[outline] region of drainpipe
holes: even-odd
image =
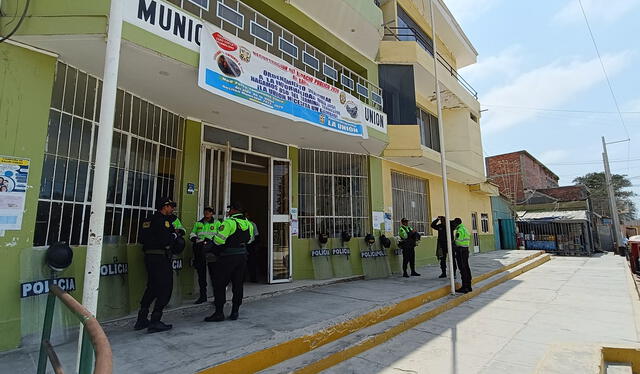
[[[100,267],[102,252],[104,225],[108,184],[115,111],[122,28],[124,0],[111,0],[109,16],[101,101],[101,109],[94,172],[94,181],[92,187],[92,200],[83,288],[82,304],[95,316],[97,312],[98,297],[99,293]],[[78,373],[93,372],[93,351],[88,338],[81,326],[79,339],[78,364]]]
[[[455,295],[455,277],[453,266],[453,258],[452,239],[450,221],[450,214],[447,175],[447,170],[445,152],[444,131],[442,115],[442,107],[441,102],[440,87],[438,78],[437,43],[435,20],[433,2],[434,0],[429,1],[430,14],[432,29],[432,39],[434,63],[434,70],[435,86],[438,121],[441,165],[441,169],[443,188],[445,216],[445,223],[447,240],[448,262],[448,267],[451,291],[451,295]]]

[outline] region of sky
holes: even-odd
[[[634,184],[633,191],[640,195],[640,73],[640,0],[581,0],[603,62],[598,57],[583,15],[578,0],[541,0],[537,1],[505,0],[444,0],[479,53],[477,63],[460,70],[460,74],[478,91],[482,110],[481,124],[485,156],[526,149],[560,177],[560,185],[570,185],[575,177],[591,172],[603,171],[601,136],[608,142],[631,138],[629,142],[607,145],[612,173],[626,174]],[[604,64],[615,98],[615,102],[603,71]],[[622,113],[622,120],[616,109],[616,101]],[[640,208],[640,196],[634,200]]]

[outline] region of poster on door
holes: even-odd
[[[0,156],[0,231],[9,230],[20,230],[21,226],[25,203],[30,160],[26,159],[15,158],[6,156]]]
[[[205,25],[202,31],[198,83],[200,87],[208,91],[245,105],[299,122],[303,122],[346,135],[367,138],[367,126],[386,132],[386,115],[366,105],[350,94],[298,69],[281,59],[239,38],[211,25]]]

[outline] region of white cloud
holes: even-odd
[[[500,52],[499,54],[485,58],[480,57],[479,61],[475,64],[470,65],[460,70],[460,72],[465,79],[472,82],[478,82],[487,78],[499,77],[506,78],[511,78],[517,74],[523,60],[522,52],[523,48],[518,45],[514,45]]]
[[[570,154],[567,150],[553,149],[542,152],[538,158],[542,163],[554,163],[558,162],[565,161]]]
[[[640,0],[582,0],[585,11],[590,22],[603,22],[605,23],[612,22],[620,18],[636,7],[640,5]],[[569,0],[566,4],[554,17],[555,20],[565,23],[583,22],[583,17],[578,0]]]
[[[480,17],[485,13],[497,5],[500,0],[445,0],[445,3],[456,19],[460,22],[481,18]]]
[[[487,94],[480,98],[481,103],[497,106],[487,112],[483,117],[483,126],[485,131],[492,132],[503,130],[533,119],[536,115],[535,111],[521,110],[503,110],[497,107],[557,108],[570,100],[575,96],[588,90],[605,79],[604,78],[598,58],[586,61],[576,60],[567,63],[554,62],[524,73],[514,78],[509,84],[490,90]],[[614,55],[603,55],[603,61],[610,77],[615,75],[630,65],[632,54],[627,51]]]

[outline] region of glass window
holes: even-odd
[[[397,7],[398,21],[398,28],[397,33],[398,39],[406,41],[415,41],[426,51],[433,56],[433,49],[432,40],[418,25],[400,6]]]
[[[209,0],[190,0],[188,1],[200,7],[206,11],[208,11],[209,7]]]
[[[338,77],[338,71],[325,63],[324,65],[323,63],[323,74],[328,77],[334,80],[335,81],[337,81]]]
[[[364,237],[369,229],[369,209],[367,159],[365,155],[332,152],[300,149],[299,175],[299,202],[300,238],[309,238],[316,237],[321,233],[325,233],[331,237],[339,237],[341,232],[345,231],[356,237]]]
[[[346,87],[347,87],[352,90],[354,89],[354,83],[353,79],[350,78],[344,74],[341,74],[341,84]]]
[[[94,119],[94,101],[99,99],[95,88],[101,84],[98,79],[65,64],[59,62],[54,84],[47,138],[47,145],[44,151],[44,163],[35,229],[34,245],[41,246],[60,240],[73,245],[83,245],[87,243],[92,184],[98,131],[97,115]],[[173,114],[129,93],[120,91],[116,117],[119,124],[114,130],[111,154],[111,166],[109,175],[105,235],[122,235],[130,242],[136,242],[138,219],[154,211],[154,200],[160,194],[174,196],[177,168],[182,153],[181,144],[177,139],[184,125],[184,120]],[[67,92],[74,92],[74,101],[67,102],[59,98],[61,87]],[[61,109],[65,102],[70,112]],[[154,140],[153,129],[157,135]]]
[[[369,97],[369,92],[368,88],[358,83],[357,86],[357,91],[360,95],[365,97]]]
[[[264,27],[253,21],[251,21],[250,26],[250,33],[255,37],[271,45],[273,44],[273,34],[270,30],[265,27]]]
[[[417,108],[417,122],[420,127],[421,140],[421,144],[425,146],[438,152],[440,151],[439,134],[438,120],[437,117],[426,111],[420,108]]]
[[[428,185],[427,180],[402,173],[396,172],[391,172],[393,208],[394,232],[398,235],[401,219],[405,218],[409,220],[409,225],[423,235],[427,235],[430,233],[429,218],[429,206]]]
[[[279,40],[279,49],[284,53],[296,59],[298,58],[298,47],[296,46],[292,43],[280,37]]]
[[[488,233],[489,231],[489,219],[488,214],[484,213],[481,213],[481,231],[484,233]]]
[[[303,51],[303,63],[317,71],[318,69],[319,71],[319,60],[310,54],[305,51]]]
[[[232,24],[241,29],[245,28],[244,27],[244,17],[242,14],[218,1],[217,6],[217,15],[224,20]]]

